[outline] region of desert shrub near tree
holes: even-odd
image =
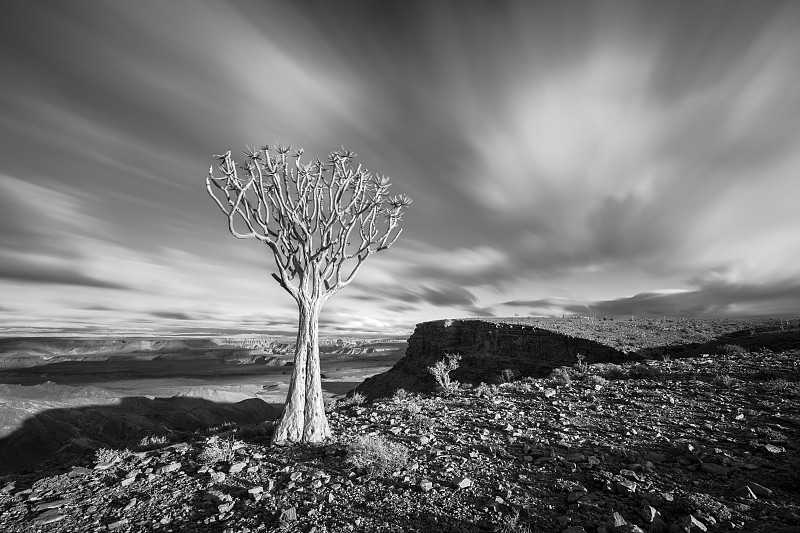
[[[403,468],[409,463],[409,455],[408,450],[404,445],[390,441],[379,435],[360,435],[347,446],[347,462],[358,468],[366,471],[371,475],[386,475]]]
[[[235,238],[254,239],[266,245],[274,257],[276,272],[271,275],[294,299],[298,305],[299,321],[293,372],[282,417],[273,435],[273,443],[319,442],[331,435],[323,403],[318,342],[318,322],[323,303],[350,283],[366,259],[375,253],[390,248],[402,231],[398,226],[405,208],[412,202],[406,195],[389,196],[390,178],[372,173],[361,165],[354,165],[355,153],[343,149],[332,153],[325,162],[318,159],[305,163],[301,162],[302,149],[292,151],[290,146],[264,147],[246,150],[244,163],[237,166],[229,152],[216,156],[220,177],[215,177],[213,165],[206,180],[207,191],[228,220],[228,229]]]
[[[435,364],[428,368],[429,373],[433,375],[441,391],[446,393],[455,390],[458,386],[456,382],[451,381],[450,372],[456,370],[459,366],[459,362],[461,359],[461,354],[446,354],[446,360],[437,361]]]

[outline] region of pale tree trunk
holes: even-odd
[[[318,340],[318,322],[322,303],[321,299],[314,300],[304,296],[298,301],[299,315],[298,331],[293,371],[283,415],[274,433],[272,443],[280,445],[301,442],[320,442],[331,435],[324,409],[320,375]]]

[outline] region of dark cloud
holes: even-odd
[[[716,316],[779,315],[800,315],[800,283],[796,280],[787,280],[782,282],[758,284],[737,284],[725,282],[715,282],[692,290],[643,292],[630,297],[599,301],[578,302],[567,299],[547,298],[543,299],[507,301],[501,304],[507,306],[528,309],[530,314],[589,314],[601,316],[643,315]]]
[[[368,293],[363,293],[351,296],[354,298],[367,301],[386,302],[392,302],[399,301],[406,305],[425,303],[439,307],[454,307],[471,306],[476,302],[476,298],[468,289],[446,281],[436,280],[430,283],[405,286],[384,287],[380,290],[375,290]]]
[[[149,313],[153,316],[159,318],[173,320],[194,320],[194,317],[188,314],[181,312],[156,311]]]
[[[131,290],[128,286],[110,281],[93,278],[82,273],[58,266],[53,266],[45,264],[38,264],[34,262],[21,261],[13,257],[4,257],[0,254],[1,261],[0,266],[0,279],[16,282],[69,285],[86,287],[125,290]]]

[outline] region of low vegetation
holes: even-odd
[[[381,435],[359,435],[347,447],[347,462],[356,468],[365,471],[371,475],[385,476],[405,467],[409,461],[409,451],[403,444],[391,441]]]
[[[440,391],[447,393],[452,392],[458,389],[458,383],[450,379],[450,372],[458,369],[461,358],[461,354],[446,354],[445,360],[438,361],[432,366],[428,368],[429,373],[433,375],[436,381]]]
[[[236,454],[236,450],[243,446],[242,442],[237,440],[232,437],[223,438],[215,435],[207,438],[198,457],[198,461],[206,465],[213,466],[219,463],[230,463],[234,462]]]

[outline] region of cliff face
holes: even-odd
[[[518,376],[543,377],[556,367],[574,364],[577,360],[576,354],[584,354],[586,363],[627,361],[636,357],[590,339],[572,336],[529,325],[466,319],[468,320],[442,320],[418,324],[409,340],[405,357],[387,372],[366,380],[356,389],[370,399],[391,395],[399,388],[421,392],[433,390],[436,382],[426,369],[449,354],[460,354],[462,358],[459,368],[451,373],[452,378],[463,383],[500,382],[502,371],[508,369]]]

